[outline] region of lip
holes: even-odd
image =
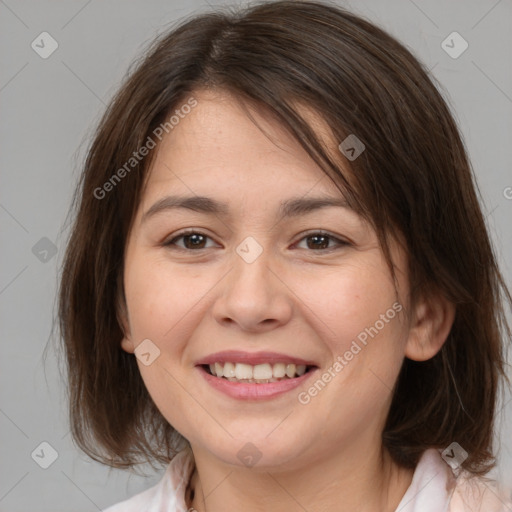
[[[280,381],[269,383],[250,383],[234,382],[211,375],[201,366],[197,366],[198,371],[210,386],[230,397],[241,400],[263,400],[273,398],[291,391],[302,384],[318,371],[319,367],[313,368],[301,376],[291,379],[285,379]]]
[[[217,362],[222,363],[230,362],[233,363],[243,363],[251,365],[255,365],[267,363],[273,364],[280,363],[286,364],[291,363],[298,365],[313,366],[318,367],[318,364],[313,361],[306,360],[282,353],[270,352],[265,351],[252,353],[233,350],[228,350],[215,353],[201,359],[196,362],[196,366],[213,364]]]

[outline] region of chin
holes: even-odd
[[[312,444],[305,442],[303,437],[301,445],[293,436],[278,435],[274,436],[255,431],[253,436],[246,430],[244,436],[235,436],[223,443],[215,443],[208,451],[215,457],[227,464],[254,469],[255,471],[262,470],[289,469],[298,465],[302,456],[305,463],[307,459],[305,453]]]

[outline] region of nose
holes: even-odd
[[[286,324],[290,320],[293,309],[292,292],[279,276],[279,270],[272,265],[271,258],[264,252],[252,262],[246,261],[235,252],[233,256],[233,268],[222,281],[223,285],[213,306],[213,314],[216,321],[226,327],[235,325],[244,331],[255,332],[265,332]]]

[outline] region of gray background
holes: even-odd
[[[156,483],[161,476],[150,471],[147,479],[107,468],[89,459],[73,445],[68,427],[64,385],[59,376],[55,351],[50,344],[46,366],[42,355],[49,338],[54,313],[58,271],[63,256],[66,231],[62,229],[88,138],[102,111],[120,83],[130,63],[153,37],[186,15],[227,2],[167,1],[74,0],[70,1],[0,0],[0,49],[2,68],[0,79],[0,166],[2,173],[0,204],[2,263],[0,273],[0,302],[2,349],[0,364],[0,511],[19,512],[99,511]],[[442,93],[451,105],[464,136],[483,196],[485,212],[506,278],[510,283],[512,246],[511,214],[512,206],[512,160],[511,127],[512,121],[511,48],[512,3],[508,0],[431,2],[366,0],[340,3],[385,28],[411,49],[430,68],[443,87]],[[501,442],[499,471],[494,476],[511,486],[512,480],[512,401],[509,394],[503,400],[498,421]],[[50,33],[60,46],[51,56],[44,60],[30,46],[42,31]],[[458,31],[470,46],[455,60],[440,45],[451,32]],[[42,469],[30,455],[44,441],[58,451],[58,457],[48,469]]]

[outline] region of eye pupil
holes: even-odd
[[[314,241],[313,245],[312,245],[308,243],[308,247],[311,248],[317,248],[324,249],[328,247],[329,243],[329,237],[324,235],[313,235],[309,237],[308,236],[308,240],[312,240]],[[319,240],[323,240],[323,243],[319,244],[317,242],[321,241]]]
[[[191,247],[197,248],[201,246],[202,249],[202,244],[204,244],[204,239],[206,238],[202,235],[198,234],[191,234],[189,235],[184,235],[183,237],[185,244],[187,247],[191,245]],[[192,243],[188,245],[187,241],[192,241]]]

